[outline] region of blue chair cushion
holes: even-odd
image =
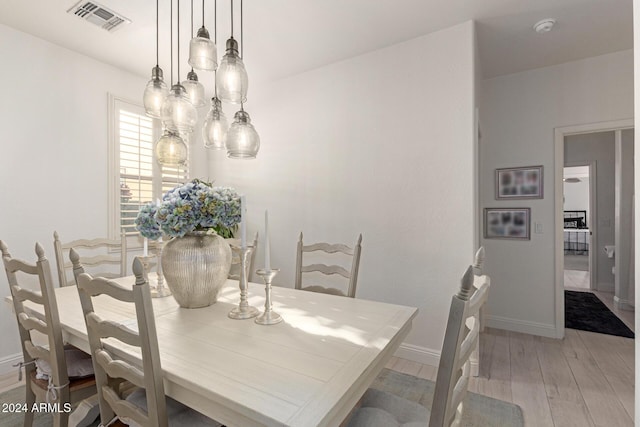
[[[169,397],[166,397],[167,416],[169,427],[221,427],[221,424]],[[146,411],[147,411],[147,402],[145,390],[138,388],[125,399]],[[130,427],[139,427],[136,423],[131,420],[122,420],[129,423]]]
[[[430,416],[430,411],[422,405],[387,392],[371,388],[370,387],[362,398],[360,407],[355,411],[349,421],[348,427],[427,427]]]

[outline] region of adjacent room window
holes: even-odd
[[[129,235],[138,235],[133,224],[140,206],[151,201],[160,199],[165,192],[188,179],[188,166],[176,167],[162,167],[155,161],[154,144],[160,135],[160,121],[147,117],[141,105],[110,96],[111,133],[110,156],[110,213],[110,236],[115,237],[123,232]]]

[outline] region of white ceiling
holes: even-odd
[[[632,0],[247,0],[244,5],[245,39],[245,55],[248,72],[253,80],[278,79],[400,42],[472,19],[478,21],[478,39],[483,75],[487,78],[632,48]],[[155,61],[155,0],[99,0],[101,4],[131,19],[133,23],[112,33],[107,32],[66,12],[78,0],[2,0],[0,4],[0,23],[10,26],[147,78]],[[161,66],[169,78],[169,0],[160,0],[161,39]],[[218,6],[219,57],[229,32],[229,0],[220,0]],[[189,35],[189,0],[182,0],[181,76],[185,76],[187,39]],[[551,33],[540,35],[531,30],[534,23],[548,17],[557,18],[556,28]],[[206,24],[213,36],[213,0],[206,0]],[[196,29],[201,21],[201,1],[196,0]],[[236,35],[238,39],[239,23],[236,19]],[[241,2],[235,0],[236,13]]]

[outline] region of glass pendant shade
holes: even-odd
[[[197,108],[205,105],[205,94],[204,87],[198,80],[197,74],[194,71],[190,71],[187,75],[187,79],[181,83],[185,89],[188,97],[193,105]]]
[[[203,25],[198,31],[196,37],[190,40],[189,58],[188,62],[195,70],[210,71],[214,71],[217,67],[217,49],[213,41],[210,40],[209,33]]]
[[[155,66],[152,70],[152,77],[145,89],[143,97],[143,104],[147,115],[154,118],[161,118],[161,110],[164,100],[168,94],[167,86],[163,80],[163,73],[159,66]]]
[[[248,78],[244,64],[238,53],[238,45],[235,39],[231,38],[226,42],[227,49],[218,69],[216,74],[217,94],[221,100],[229,103],[238,104],[245,102],[247,98]]]
[[[203,139],[205,148],[221,150],[226,148],[225,140],[228,129],[228,123],[221,106],[221,101],[215,97],[212,100],[212,107],[205,120],[203,127]]]
[[[251,124],[249,114],[242,109],[235,114],[233,122],[228,131],[226,140],[227,154],[229,158],[242,159],[251,159],[255,158],[259,150],[260,144],[260,138],[253,125]]]
[[[155,151],[157,160],[160,165],[169,166],[185,165],[188,159],[188,147],[187,145],[178,133],[170,130],[165,130],[164,135],[157,141]]]
[[[174,84],[162,105],[161,114],[162,124],[169,130],[181,133],[191,133],[197,121],[197,111],[187,95],[185,88],[180,84]]]

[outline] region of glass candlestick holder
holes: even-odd
[[[160,298],[165,297],[173,295],[171,291],[165,284],[162,270],[162,260],[163,242],[161,238],[157,242],[156,257],[157,255],[157,285],[151,289],[151,294],[152,298]]]
[[[259,310],[255,307],[249,305],[247,298],[248,278],[248,274],[247,269],[248,265],[248,261],[252,255],[253,251],[255,250],[255,246],[247,246],[244,248],[232,245],[232,250],[239,253],[240,263],[240,275],[239,279],[240,297],[239,305],[229,312],[228,316],[233,319],[241,320],[255,317],[259,314]]]
[[[280,315],[272,310],[271,291],[271,283],[273,279],[280,270],[276,269],[264,270],[266,269],[260,269],[255,272],[262,278],[265,283],[265,292],[266,296],[265,305],[265,309],[263,313],[255,319],[255,323],[263,325],[271,325],[279,323],[283,320]]]

